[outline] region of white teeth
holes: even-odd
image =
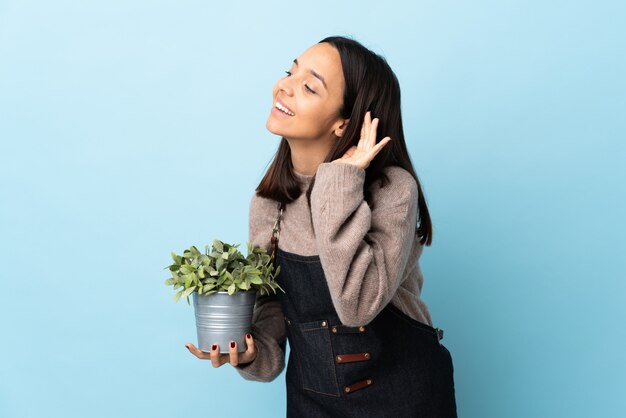
[[[287,114],[291,116],[294,116],[295,114],[287,109],[278,102],[277,101],[275,107]]]

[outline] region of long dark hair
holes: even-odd
[[[399,166],[409,172],[416,180],[418,191],[418,225],[416,231],[422,244],[430,245],[432,241],[432,227],[431,220],[420,182],[414,169],[405,143],[401,113],[400,87],[397,78],[385,58],[371,51],[355,40],[339,36],[331,36],[323,39],[319,43],[326,42],[332,45],[338,50],[341,60],[345,82],[343,104],[340,110],[341,117],[350,119],[340,139],[335,142],[324,162],[330,162],[340,158],[354,145],[359,142],[361,125],[367,111],[371,111],[372,118],[378,118],[377,141],[387,136],[393,139],[384,146],[367,167],[364,186],[364,198],[368,199],[368,188],[376,179],[381,179],[381,188],[390,182],[382,170],[388,166]],[[297,199],[302,192],[296,177],[293,172],[289,145],[286,139],[282,137],[277,151],[269,168],[256,189],[257,195],[287,204]],[[306,192],[308,200],[315,181],[315,176]]]

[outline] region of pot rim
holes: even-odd
[[[257,289],[251,289],[247,290],[239,290],[231,295],[229,296],[233,296],[237,294],[238,293],[257,292],[260,291]],[[228,296],[228,291],[217,291],[217,292],[213,294],[227,294]],[[210,295],[201,295],[196,291],[192,292],[193,295],[204,296],[212,296]]]

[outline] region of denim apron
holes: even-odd
[[[275,265],[281,266],[276,280],[286,292],[276,292],[282,307],[290,349],[286,372],[287,418],[362,418],[457,417],[451,354],[440,341],[444,331],[415,320],[390,303],[368,324],[355,327],[342,325],[334,307],[319,256],[305,256],[284,251],[277,246],[282,209],[276,221],[272,241],[272,251]]]

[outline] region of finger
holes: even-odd
[[[369,140],[369,139],[371,128],[372,121],[371,116],[371,111],[368,111],[366,115],[367,120],[366,125],[366,130],[365,132],[363,144],[362,143],[361,149],[367,149],[366,147]]]
[[[255,354],[256,352],[256,348],[255,343],[253,337],[249,332],[246,336],[246,338],[247,348],[246,353],[251,354]]]
[[[370,127],[370,131],[368,137],[368,141],[366,144],[366,146],[368,150],[372,148],[376,143],[376,133],[379,121],[379,119],[375,118],[372,122]]]
[[[246,338],[247,350],[240,356],[239,361],[240,364],[249,362],[253,361],[256,357],[256,348],[254,340],[252,335],[250,333],[246,334]]]
[[[201,359],[209,359],[209,354],[204,352],[200,350],[191,343],[186,343],[185,345],[186,347],[192,354]]]
[[[235,341],[231,341],[229,346],[230,364],[233,366],[237,366],[239,361],[239,354],[237,350],[237,344]]]
[[[213,344],[210,351],[210,357],[212,365],[215,368],[220,367],[223,363],[219,360],[221,360],[219,350],[219,345],[217,344]]]
[[[365,134],[366,130],[366,127],[365,116],[361,126],[360,138],[363,138]]]
[[[372,152],[373,152],[372,158],[376,155],[377,155],[380,150],[389,142],[391,141],[391,138],[390,137],[386,137],[384,138],[372,148]]]

